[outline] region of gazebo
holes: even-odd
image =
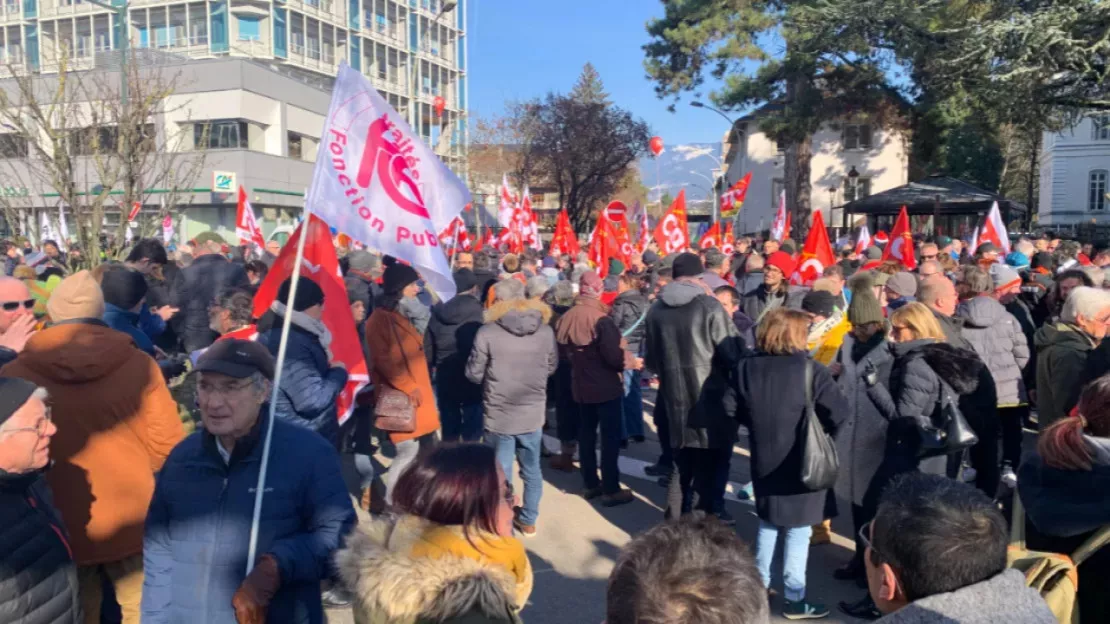
[[[1025,217],[1027,206],[958,179],[941,175],[933,175],[918,181],[894,188],[850,202],[843,207],[849,223],[855,223],[861,215],[865,217],[871,232],[890,231],[903,205],[907,208],[913,231],[917,233],[964,237],[969,236],[996,201],[1004,222],[1010,224]]]

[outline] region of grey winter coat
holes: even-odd
[[[542,428],[545,417],[547,379],[557,370],[558,358],[554,333],[549,324],[552,312],[549,306],[537,300],[498,301],[485,314],[485,323],[477,333],[466,367],[466,377],[474,383],[482,385],[486,429],[494,433],[512,435],[534,432]]]
[[[1027,403],[1027,394],[1022,372],[1030,358],[1028,342],[1016,318],[999,301],[987,296],[977,296],[961,303],[956,314],[965,320],[962,334],[989,369],[994,380],[997,394],[998,406],[1012,406]]]
[[[731,448],[737,438],[737,426],[723,401],[728,373],[733,370],[740,357],[741,343],[737,329],[721,305],[700,282],[679,280],[664,286],[646,319],[644,367],[657,374],[661,382],[657,402],[668,418],[672,448]]]
[[[876,624],[992,624],[1003,622],[1010,624],[1053,624],[1057,622],[1044,600],[1035,590],[1026,587],[1023,574],[1015,570],[1007,569],[995,576],[981,582],[950,592],[922,598],[878,620]]]
[[[879,334],[865,345],[856,346],[856,339],[849,333],[845,337],[836,361],[843,367],[837,381],[848,401],[849,416],[837,432],[836,441],[840,467],[835,488],[838,495],[858,506],[864,506],[864,498],[869,494],[875,497],[874,484],[887,452],[887,433],[890,422],[898,416],[893,399],[888,391],[894,359],[891,343]],[[857,362],[853,357],[853,349],[865,352]],[[868,383],[869,376],[874,384]]]

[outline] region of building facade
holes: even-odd
[[[1087,115],[1072,128],[1058,133],[1044,133],[1040,158],[1040,190],[1038,208],[1038,225],[1043,226],[1074,226],[1082,224],[1110,225],[1110,121],[1110,113]]]
[[[828,227],[841,227],[845,218],[840,207],[847,202],[908,183],[909,145],[907,136],[897,129],[881,127],[864,119],[854,119],[843,122],[825,124],[812,138],[813,154],[811,164],[811,205],[814,211],[820,210]],[[747,117],[738,121],[724,143],[725,189],[734,184],[750,171],[752,176],[745,203],[737,218],[737,231],[749,233],[767,230],[774,219],[784,182],[784,153],[775,140],[759,130],[757,118]]]

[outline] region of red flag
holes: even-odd
[[[688,229],[684,190],[683,188],[679,193],[666,213],[656,226],[654,237],[663,255],[684,251],[690,244]]]
[[[640,215],[639,232],[639,240],[637,246],[639,252],[642,253],[646,250],[651,240],[652,233],[649,221],[649,217],[646,209],[641,209]]]
[[[825,268],[835,263],[835,258],[821,212],[816,210],[813,217],[813,222],[803,246],[798,266],[790,280],[792,284],[810,286],[823,274]]]
[[[348,382],[337,400],[339,421],[341,425],[349,417],[355,405],[355,394],[369,382],[367,367],[361,347],[328,225],[318,217],[312,214],[301,267],[301,276],[310,278],[320,286],[325,296],[321,321],[333,336],[330,345],[333,366],[342,362],[349,374]],[[281,284],[291,276],[298,242],[305,226],[303,221],[287,241],[254,297],[254,315],[258,318],[271,308]]]
[[[724,218],[732,217],[736,215],[741,208],[745,200],[747,191],[750,184],[752,174],[749,171],[744,177],[723,194],[720,201],[721,215]]]
[[[893,260],[899,260],[909,271],[918,268],[914,251],[914,245],[906,207],[903,206],[890,233],[890,241],[883,250],[882,261]]]
[[[236,223],[236,235],[240,240],[240,244],[253,244],[259,252],[265,249],[265,240],[258,225],[253,211],[244,188],[240,185],[239,190]]]
[[[492,233],[491,229],[487,226],[484,234],[480,236],[477,242],[474,247],[474,252],[480,251],[484,248],[489,245],[490,241],[492,238]]]
[[[567,213],[564,207],[560,212],[557,217],[554,234],[550,246],[550,254],[554,256],[561,255],[577,255],[578,249],[577,238],[570,225]]]
[[[735,252],[734,242],[733,225],[733,221],[728,221],[726,227],[720,248],[722,252],[729,256],[733,255]]]
[[[974,254],[980,244],[987,242],[992,243],[1002,251],[1001,255],[1009,254],[1011,248],[1007,229],[1001,218],[998,203],[994,202],[982,227],[975,230],[968,252]]]
[[[620,248],[616,233],[611,222],[605,217],[604,213],[600,213],[598,218],[597,225],[593,234],[589,249],[589,258],[595,265],[599,277],[604,279],[608,273],[608,265],[611,258],[620,258]]]
[[[631,242],[631,238],[627,226],[627,218],[619,222],[610,221],[610,228],[615,235],[618,249],[619,257],[626,266],[630,264],[632,254],[635,252]]]
[[[701,238],[699,242],[699,248],[704,250],[711,248],[720,248],[720,227],[719,222],[713,224],[705,233]]]

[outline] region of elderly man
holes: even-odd
[[[71,624],[78,621],[80,612],[76,568],[69,551],[69,545],[61,520],[52,504],[50,491],[41,475],[49,462],[51,438],[57,430],[51,420],[49,408],[45,405],[46,391],[23,379],[0,379],[0,557],[5,563],[0,572],[0,620],[6,622]]]
[[[942,276],[935,276],[921,282],[918,291],[917,299],[931,310],[945,334],[947,343],[959,348],[971,350],[971,344],[962,336],[963,320],[954,317],[959,299],[955,286],[950,280]]]
[[[143,587],[142,622],[221,622],[258,623],[276,621],[317,624],[324,621],[319,582],[328,576],[330,559],[356,518],[340,472],[339,458],[333,446],[317,434],[279,419],[274,421],[262,514],[253,572],[246,574],[249,536],[268,415],[264,409],[274,374],[274,359],[264,346],[256,342],[232,339],[218,341],[198,360],[198,401],[205,427],[176,446],[161,471],[146,520],[143,548],[146,579]]]
[[[728,259],[725,254],[715,249],[710,249],[705,254],[705,271],[701,277],[702,281],[712,290],[724,286],[730,285],[726,278],[729,272],[729,264]]]
[[[0,277],[0,367],[12,361],[21,352],[34,331],[35,319],[33,313],[35,302],[23,281],[13,277]]]
[[[1037,352],[1036,383],[1039,426],[1042,431],[1050,424],[1066,416],[1076,404],[1085,379],[1085,370],[1088,358],[1107,333],[1107,324],[1110,320],[1110,292],[1092,287],[1080,286],[1071,290],[1064,305],[1058,322],[1046,324],[1034,335]]]

